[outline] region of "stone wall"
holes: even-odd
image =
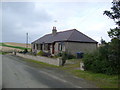
[[[62,61],[61,58],[54,59],[41,56],[35,56],[24,54],[16,53],[16,55],[21,57],[34,60],[42,62],[47,63],[52,65],[61,66]]]

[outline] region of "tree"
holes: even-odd
[[[102,45],[103,44],[106,44],[106,41],[102,39],[102,36],[100,41]]]
[[[108,53],[109,51],[108,58],[109,56],[108,60],[111,61],[111,64],[109,65],[114,66],[114,70],[119,71],[120,66],[120,49],[119,51],[120,43],[120,0],[113,0],[112,5],[114,6],[111,7],[112,11],[106,11],[108,10],[104,11],[103,15],[104,13],[106,15],[110,18],[113,19],[115,23],[117,26],[116,28],[112,29],[111,28],[109,32],[108,30],[108,34],[111,39],[112,37],[110,44],[109,42],[109,46],[108,51],[109,49]],[[119,73],[120,73],[120,72],[117,72]]]
[[[113,0],[113,3],[112,1],[113,6],[111,7],[112,11],[106,11],[108,10],[104,11],[103,15],[104,13],[106,15],[110,18],[113,19],[115,23],[117,26],[116,28],[112,29],[111,28],[109,32],[108,30],[108,34],[110,38],[115,38],[120,39],[120,0]]]
[[[101,37],[101,44],[104,44],[100,46],[95,52],[91,53],[85,54],[83,59],[84,63],[85,70],[87,70],[98,73],[103,73],[108,74],[110,75],[115,74],[119,75],[120,73],[120,49],[119,51],[120,45],[120,39],[119,41],[120,37],[120,0],[113,0],[113,3],[112,1],[113,6],[111,7],[112,11],[104,11],[104,15],[105,14],[109,17],[114,20],[117,26],[117,27],[113,29],[110,29],[109,33],[108,31],[108,34],[111,39],[112,37],[111,42],[106,43]]]

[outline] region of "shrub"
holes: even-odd
[[[62,56],[62,53],[58,53],[57,56],[60,57]]]
[[[68,54],[65,52],[63,52],[62,55],[62,60],[67,60],[68,58]]]
[[[25,48],[23,52],[24,54],[28,52],[27,48],[26,50]]]
[[[50,56],[50,53],[46,53],[46,52],[41,51],[37,53],[37,55],[49,57],[47,56]]]
[[[58,53],[58,55],[56,56],[62,57],[63,60],[72,59],[76,58],[75,57],[75,56],[71,54],[66,52],[61,52],[63,53]]]
[[[84,67],[86,71],[87,70],[98,73],[103,73],[111,75],[112,74],[119,74],[118,69],[119,71],[120,62],[117,60],[119,60],[119,56],[117,54],[117,50],[110,48],[112,47],[111,45],[112,43],[108,44],[106,44],[103,46],[98,48],[95,52],[87,54],[85,54],[83,59],[84,63]]]
[[[45,53],[42,51],[41,51],[37,53],[37,55],[44,56]]]

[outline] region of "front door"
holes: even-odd
[[[54,52],[55,46],[54,48],[55,44],[54,42],[52,45],[52,54],[54,54]]]

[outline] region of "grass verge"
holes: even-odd
[[[22,50],[27,49],[32,49],[30,48],[26,48],[18,46],[13,46],[2,43],[0,43],[0,46],[11,47],[11,48],[22,49]]]
[[[46,66],[50,67],[59,68],[59,66],[49,64],[38,61],[30,59],[25,59],[25,61],[32,63],[41,64],[42,66]]]
[[[103,88],[118,88],[118,76],[116,75],[107,75],[99,73],[94,73],[87,71],[75,70],[73,70],[70,72],[76,76],[81,77],[79,78],[83,78],[87,80],[91,81],[97,85],[98,87]]]
[[[6,52],[0,52],[0,54],[4,55],[8,53]]]
[[[58,68],[65,71],[69,73],[71,73],[71,74],[84,79],[87,80],[91,81],[93,83],[100,88],[118,88],[118,76],[116,75],[109,75],[98,73],[94,73],[87,71],[82,71],[77,68],[79,68],[79,64],[80,62],[78,59],[75,64],[68,64],[63,67],[61,65],[60,67],[58,66],[48,64],[38,61],[37,61],[30,59],[26,59],[24,60],[31,63],[35,63],[39,65],[39,66],[48,67]]]

